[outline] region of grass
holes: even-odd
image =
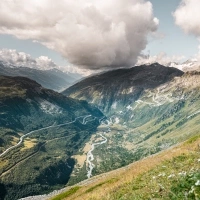
[[[22,151],[32,148],[36,145],[37,140],[33,139],[29,139],[31,140],[25,140],[23,144],[24,144],[24,147],[19,150]]]
[[[52,200],[61,200],[68,197],[77,192],[80,188],[80,186],[76,186],[63,193],[58,195],[51,199]]]
[[[93,191],[99,187],[103,186],[105,184],[111,184],[117,181],[119,179],[113,178],[109,180],[107,180],[96,185],[92,187],[91,187],[84,192],[87,193],[88,193]]]
[[[177,146],[164,151],[155,155],[134,163],[128,166],[100,176],[94,177],[89,181],[93,182],[83,186],[78,191],[69,196],[62,198],[68,200],[143,200],[159,199],[168,200],[178,200],[182,199],[193,200],[200,200],[200,186],[197,184],[200,179],[199,158],[200,160],[200,133],[198,135]]]
[[[199,139],[200,137],[200,135],[197,135],[192,137],[186,141],[186,145],[188,143],[189,144],[193,143]]]

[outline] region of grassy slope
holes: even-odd
[[[52,199],[54,200],[61,199],[72,200],[70,199],[77,200],[115,200],[119,199],[121,200],[157,199],[172,199],[176,200],[183,199],[200,199],[200,185],[198,185],[198,180],[200,180],[200,171],[199,167],[200,163],[200,134],[196,134],[198,135],[191,138],[185,142],[178,145],[153,156],[151,156],[140,161],[134,163],[124,168],[109,173],[92,178],[90,183],[80,188],[76,191],[73,188],[69,190],[75,192],[68,193],[66,199],[63,194]]]

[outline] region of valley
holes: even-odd
[[[171,80],[149,88],[144,88],[142,93],[135,99],[133,97],[137,91],[137,87],[142,87],[140,86],[128,84],[125,90],[120,84],[120,90],[112,88],[117,86],[115,85],[107,86],[102,85],[101,87],[106,87],[110,91],[115,91],[112,98],[102,91],[100,96],[96,96],[100,89],[95,84],[91,82],[92,78],[89,78],[80,83],[81,90],[74,90],[70,96],[74,97],[81,94],[80,99],[84,99],[100,108],[107,118],[98,128],[98,132],[105,131],[105,135],[107,142],[98,147],[93,150],[93,175],[96,175],[125,166],[131,163],[158,152],[169,148],[197,134],[200,127],[198,122],[200,115],[199,116],[200,95],[199,91],[200,87],[200,77],[198,72],[188,72],[181,76],[179,74]],[[85,158],[85,165],[81,167],[79,166],[75,167],[75,173],[77,177],[86,173],[87,163],[88,163]],[[90,84],[90,89],[91,95],[89,98],[88,93],[83,93],[84,90],[83,85],[87,88],[86,83]],[[92,144],[99,140],[100,136],[96,136],[90,139]],[[69,182],[70,185],[82,180],[80,179],[74,181],[74,175]],[[103,80],[100,79],[107,75],[100,75],[99,79],[106,84],[107,79]],[[67,91],[71,92],[76,86],[77,88],[79,83]],[[78,155],[82,156],[82,149]],[[94,99],[90,100],[93,94]],[[149,81],[150,80],[150,76],[148,72]],[[94,79],[95,83],[98,79]],[[133,80],[136,77],[132,76]]]
[[[39,106],[41,111],[51,121],[47,120],[46,126],[37,125],[38,128],[32,126],[31,130],[26,132],[12,129],[10,133],[17,132],[14,137],[10,135],[13,141],[2,148],[0,157],[1,175],[0,175],[2,183],[6,183],[5,194],[8,190],[10,195],[13,195],[13,185],[9,187],[9,180],[14,172],[14,180],[22,183],[25,193],[16,198],[27,197],[23,200],[34,199],[48,199],[65,191],[64,186],[71,188],[74,185],[83,186],[99,180],[97,177],[104,173],[113,174],[115,169],[121,171],[129,169],[129,164],[139,162],[144,159],[168,150],[199,134],[200,104],[200,72],[191,72],[183,73],[175,69],[171,69],[155,64],[155,66],[148,67],[143,67],[143,71],[138,74],[136,68],[130,79],[135,81],[129,83],[129,78],[127,77],[124,83],[121,82],[118,89],[116,84],[107,83],[107,79],[101,80],[108,75],[99,75],[102,83],[103,90],[100,91],[96,84],[91,82],[92,76],[85,80],[69,88],[69,93],[75,86],[77,90],[67,97],[60,94],[55,94],[62,98],[70,98],[66,101],[78,101],[84,106],[84,110],[80,105],[74,109],[77,114],[63,118],[65,110],[63,105],[54,102],[47,98],[34,98]],[[22,168],[28,173],[31,173],[32,181],[25,186],[27,178],[25,174],[16,179],[19,175]],[[163,70],[166,77],[162,78],[163,82],[155,79]],[[20,89],[19,95],[23,98],[28,93]],[[85,89],[77,88],[79,84],[87,89],[89,87],[89,92],[82,93]],[[26,169],[26,162],[30,163],[33,169]],[[116,71],[115,78],[124,75]],[[157,75],[152,72],[153,67],[156,68]],[[149,84],[142,82],[148,77]],[[7,131],[10,125],[1,130]],[[8,98],[15,98],[15,93],[10,93],[14,95]],[[112,97],[107,93],[112,90]],[[78,98],[80,100],[73,100],[72,97]],[[43,164],[38,165],[35,160]],[[27,125],[25,131],[30,129]],[[74,96],[76,93],[82,96]],[[17,189],[22,186],[14,186]],[[5,116],[6,111],[1,113]],[[86,104],[86,99],[90,104]],[[98,81],[95,77],[94,81]],[[12,90],[17,91],[13,87]],[[39,170],[40,174],[36,171]]]
[[[1,106],[0,121],[0,134],[1,138],[0,149],[0,196],[4,199],[17,199],[34,194],[46,193],[55,189],[63,187],[68,181],[75,163],[71,157],[88,139],[96,130],[99,124],[99,120],[103,117],[102,112],[82,101],[73,100],[53,91],[42,88],[42,86],[29,79],[18,77],[13,78],[0,76],[0,102]]]
[[[57,1],[39,0],[0,0],[0,161],[0,200],[200,200],[200,22],[200,0],[173,0],[169,1],[149,0],[61,0]]]

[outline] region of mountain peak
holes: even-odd
[[[74,98],[86,100],[89,102],[95,103],[101,110],[105,110],[109,111],[112,104],[116,101],[120,101],[126,104],[130,101],[137,100],[144,90],[147,89],[154,88],[169,81],[177,76],[181,76],[185,73],[176,68],[170,67],[166,67],[158,63],[154,63],[150,65],[144,65],[132,67],[133,68],[119,69],[115,70],[106,72],[102,74],[95,75],[85,79],[72,86],[62,93],[66,95]]]

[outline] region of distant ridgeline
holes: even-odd
[[[0,75],[9,76],[20,76],[29,78],[36,81],[44,87],[50,89],[57,91],[61,91],[61,90],[65,89],[73,84],[73,83],[82,78],[82,76],[78,74],[74,73],[66,73],[56,69],[43,70],[25,67],[21,67],[10,65],[12,66],[9,66],[4,63],[0,61]]]

